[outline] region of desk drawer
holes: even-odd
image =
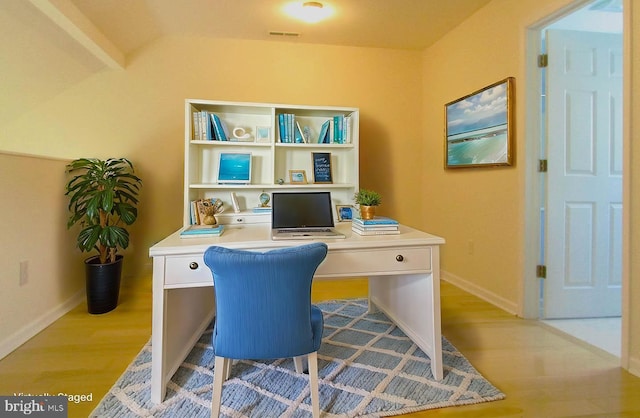
[[[178,284],[192,284],[200,282],[208,282],[212,283],[212,275],[210,269],[205,265],[202,255],[187,255],[185,256],[171,256],[166,258],[165,265],[165,284],[169,285]]]
[[[244,213],[225,213],[217,214],[216,217],[218,223],[225,225],[257,224],[258,223],[270,223],[271,219],[271,213],[264,213],[260,214],[250,213],[242,212]]]
[[[364,250],[342,250],[330,251],[327,257],[319,267],[316,273],[317,275],[340,276],[380,275],[398,273],[426,272],[431,271],[431,249],[427,247],[405,247],[396,249]]]

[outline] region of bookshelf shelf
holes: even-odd
[[[186,99],[185,104],[184,226],[191,224],[191,202],[200,199],[218,198],[223,201],[225,208],[224,216],[217,217],[220,223],[235,223],[237,217],[228,215],[233,212],[231,193],[235,194],[244,217],[256,222],[269,222],[271,218],[263,215],[255,217],[251,210],[259,204],[259,194],[281,191],[308,190],[327,190],[331,192],[334,205],[353,205],[353,196],[359,186],[359,112],[357,108],[215,101],[196,99]],[[251,153],[251,182],[247,184],[218,184],[217,177],[220,153]],[[312,152],[330,153],[332,183],[313,183],[314,178]],[[289,170],[305,170],[308,183],[290,184],[289,178]],[[244,133],[249,136],[243,140],[236,140],[233,133]],[[330,143],[317,143],[325,129],[327,133],[322,139]],[[259,129],[263,135],[260,141],[255,141]],[[215,118],[219,121],[217,132]]]

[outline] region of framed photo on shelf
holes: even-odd
[[[313,152],[312,155],[313,177],[313,183],[333,183],[332,175],[331,158],[331,153],[325,152]]]
[[[351,221],[353,218],[353,209],[354,209],[352,205],[336,205],[336,211],[337,217],[339,222],[347,221]]]
[[[251,184],[251,167],[252,157],[251,153],[221,153],[219,157],[218,174],[218,184]]]
[[[514,77],[509,77],[449,103],[445,104],[445,168],[454,168],[492,166],[512,166],[513,152],[513,135]]]
[[[270,141],[270,127],[268,126],[257,126],[256,129],[256,142],[263,143],[269,143]]]
[[[289,179],[291,184],[307,184],[307,181],[306,174],[305,170],[289,170]]]

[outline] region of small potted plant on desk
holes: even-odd
[[[361,218],[366,220],[369,219],[373,219],[375,215],[376,207],[380,205],[382,198],[380,194],[374,191],[365,189],[360,189],[354,196],[355,203],[359,205]]]
[[[67,223],[68,229],[78,223],[82,226],[77,238],[77,245],[82,252],[97,251],[97,254],[85,259],[87,301],[89,314],[99,314],[109,312],[117,306],[119,294],[123,256],[117,253],[118,248],[125,249],[129,246],[129,233],[123,225],[131,225],[137,220],[138,195],[142,180],[135,175],[132,163],[124,158],[102,160],[94,158],[82,158],[73,161],[66,166],[66,171],[73,176],[66,185],[66,194],[70,199],[68,208],[71,213]]]

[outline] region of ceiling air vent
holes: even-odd
[[[269,35],[272,36],[282,37],[291,38],[295,38],[300,36],[300,34],[295,32],[277,31],[269,31]]]

